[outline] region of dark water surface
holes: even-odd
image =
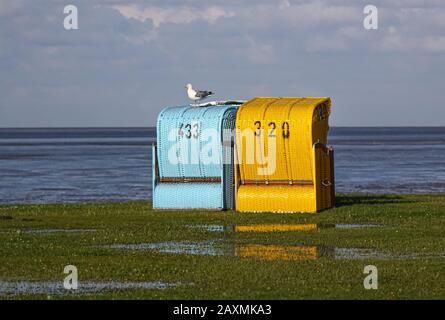
[[[81,129],[0,129],[0,204],[37,203],[66,203],[141,200],[151,200],[151,145],[155,140],[155,128],[115,128]],[[335,147],[336,175],[336,187],[339,192],[395,193],[420,193],[445,192],[445,128],[332,128],[330,132],[330,144]]]

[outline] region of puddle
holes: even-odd
[[[340,229],[355,229],[366,228],[381,227],[381,225],[373,224],[340,224],[318,223],[301,223],[299,224],[262,224],[240,225],[189,225],[186,227],[199,229],[211,232],[255,232],[262,233],[277,232],[300,231],[308,231],[322,229],[329,229],[333,228]]]
[[[29,229],[27,230],[18,230],[19,233],[32,234],[45,234],[64,233],[78,233],[91,232],[95,232],[98,230],[94,229]]]
[[[368,259],[387,260],[415,259],[438,258],[445,258],[445,253],[435,254],[420,254],[416,253],[408,254],[395,254],[381,251],[369,248],[349,248],[314,245],[280,245],[258,244],[246,244],[230,242],[219,239],[214,240],[202,241],[177,241],[153,243],[127,244],[119,244],[104,246],[107,248],[129,250],[148,250],[161,253],[199,255],[216,256],[247,257],[270,261],[275,260],[313,260],[321,258],[325,258],[339,260],[364,260]]]
[[[131,250],[150,250],[159,252],[164,253],[183,254],[200,255],[204,255],[217,256],[228,255],[228,252],[226,251],[228,248],[227,244],[219,240],[209,240],[211,241],[191,242],[193,241],[170,242],[151,243],[131,244],[122,244],[110,245],[106,248],[120,249]]]
[[[311,245],[275,245],[253,244],[242,244],[232,243],[221,240],[197,241],[198,242],[189,241],[131,244],[120,244],[105,246],[108,248],[131,250],[148,250],[162,253],[200,255],[243,257],[258,258],[262,260],[313,260],[321,258],[326,258],[338,260],[354,260],[377,259],[385,259],[383,260],[414,258],[407,256],[395,256],[390,254],[372,249],[360,248],[347,248],[323,246]]]
[[[24,218],[20,219],[21,221],[28,222],[33,222],[37,221],[39,222],[43,221],[41,219],[29,218]]]
[[[21,218],[18,220],[26,222],[43,221],[41,219],[31,218]],[[0,215],[0,220],[13,220],[14,218],[13,216],[7,215]]]
[[[340,229],[354,229],[369,228],[382,227],[381,225],[375,224],[335,224],[335,228]]]
[[[5,230],[0,230],[0,234],[6,234],[15,233],[19,234],[21,233],[25,234],[42,235],[46,235],[58,233],[73,234],[77,234],[91,232],[95,232],[98,230],[96,229],[24,229],[26,230],[20,229],[9,229]]]
[[[25,281],[12,282],[6,281],[0,281],[0,296],[11,295],[15,295],[32,294],[36,295],[40,294],[53,295],[58,295],[85,294],[96,293],[104,291],[126,289],[165,289],[177,286],[177,284],[171,284],[159,281],[151,282],[117,282],[113,281],[109,282],[79,282],[77,290],[68,290],[64,288],[62,281],[45,281],[41,282]]]
[[[388,253],[378,251],[373,249],[359,248],[335,248],[334,253],[335,259],[340,260],[361,260],[372,259],[387,260],[396,259],[396,257]]]
[[[205,230],[205,231],[214,232],[218,232],[233,231],[233,226],[217,225],[186,225],[187,228]]]

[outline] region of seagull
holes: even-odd
[[[185,87],[187,90],[187,94],[190,99],[196,102],[200,101],[208,97],[209,96],[214,94],[214,93],[210,91],[206,91],[194,90],[191,84],[190,83],[185,86]]]

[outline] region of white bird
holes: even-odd
[[[191,84],[190,83],[185,86],[185,87],[187,90],[187,94],[190,99],[196,102],[200,101],[208,97],[209,96],[214,94],[214,93],[210,91],[206,91],[194,90]]]

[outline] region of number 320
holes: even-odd
[[[282,125],[282,137],[286,139],[290,137],[290,128],[289,124],[286,120]],[[269,137],[274,137],[276,136],[275,131],[276,133],[276,123],[274,122],[269,122],[268,125],[269,133]],[[255,130],[255,136],[260,136],[261,134],[261,130],[262,126],[261,121],[256,121],[254,122]]]

